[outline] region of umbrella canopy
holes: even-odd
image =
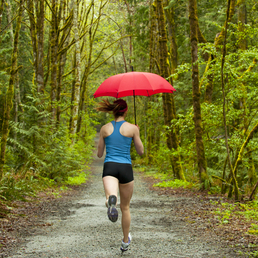
[[[135,123],[136,125],[135,96],[150,96],[154,94],[161,93],[173,93],[173,91],[176,91],[169,82],[162,77],[156,74],[144,72],[129,72],[115,75],[110,77],[103,82],[98,88],[94,94],[93,94],[95,98],[100,97],[107,96],[111,96],[116,98],[120,98],[128,96],[134,96],[134,103]]]
[[[154,94],[161,93],[173,93],[174,89],[171,84],[162,77],[156,74],[144,72],[129,72],[115,75],[110,77],[103,82],[98,88],[94,94],[94,97],[111,96],[116,98],[120,98],[128,96],[138,96],[136,95],[145,96],[150,96]]]

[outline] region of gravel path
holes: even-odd
[[[38,229],[33,236],[27,236],[24,243],[20,245],[10,257],[14,258],[34,257],[32,258],[45,257],[80,258],[87,257],[93,258],[102,257],[121,257],[120,246],[122,235],[120,220],[116,223],[110,222],[107,217],[106,212],[104,192],[101,179],[103,159],[97,159],[91,164],[92,172],[91,181],[84,194],[78,200],[73,200],[65,212],[52,214],[45,223],[51,224],[51,226]],[[141,176],[136,173],[135,178],[135,189],[131,204],[132,225],[131,223],[132,243],[129,250],[121,256],[128,257],[153,257],[157,258],[170,257],[206,257],[211,258],[234,257],[238,256],[228,247],[224,247],[217,237],[210,232],[208,234],[204,232],[203,236],[191,229],[191,225],[184,221],[173,212],[173,205],[181,201],[186,202],[188,198],[168,197],[163,195],[159,195],[149,189],[147,184]],[[119,209],[119,215],[121,219],[121,214]]]

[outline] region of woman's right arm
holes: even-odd
[[[139,155],[143,155],[144,153],[144,148],[141,140],[140,137],[139,127],[134,125],[134,134],[133,139],[135,147],[136,150]]]
[[[105,146],[105,143],[103,135],[103,126],[100,131],[100,133],[98,145],[98,150],[97,155],[100,159],[103,155]]]

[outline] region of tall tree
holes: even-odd
[[[189,11],[190,33],[191,48],[192,64],[192,85],[193,103],[194,115],[195,133],[196,145],[197,157],[199,176],[200,182],[203,183],[207,180],[208,176],[207,175],[207,169],[203,139],[202,117],[201,113],[200,94],[199,81],[198,56],[198,35],[197,30],[198,26],[197,5],[197,0],[189,0]]]
[[[170,7],[172,8],[166,8],[165,10],[166,18],[168,26],[167,25],[168,31],[168,36],[170,44],[170,52],[171,68],[171,72],[174,73],[177,67],[178,59],[178,49],[176,39],[176,31],[175,16],[175,12],[174,7]],[[168,0],[165,0],[165,4],[168,5]]]
[[[53,122],[55,121],[56,117],[56,104],[57,86],[58,56],[58,35],[59,37],[58,30],[58,7],[57,0],[52,0],[51,11],[51,19],[50,40],[50,52],[51,76],[50,81],[51,91],[50,96],[51,106],[51,110]]]
[[[167,37],[166,32],[165,17],[163,5],[163,0],[156,0],[158,24],[159,32],[159,43],[160,51],[159,55],[160,55],[159,61],[160,69],[160,75],[165,78],[168,78],[170,74],[169,71],[168,61],[167,63],[168,58]],[[174,99],[173,94],[162,93],[163,104],[164,120],[166,126],[171,127],[171,121],[176,119],[176,115]],[[185,180],[184,174],[181,163],[181,159],[180,155],[172,155],[171,160],[174,173],[176,177],[182,180]],[[177,136],[175,128],[171,128],[171,130],[167,131],[167,145],[170,150],[178,150],[178,145],[179,145]]]
[[[43,68],[44,60],[44,17],[45,15],[44,0],[34,1],[36,0],[27,0],[27,11],[29,15],[30,25],[30,31],[32,42],[33,54],[33,58],[34,70],[36,81],[36,85],[37,91],[42,93],[44,90],[44,66]]]
[[[73,8],[73,28],[75,43],[75,80],[73,89],[74,91],[74,97],[73,108],[71,114],[72,115],[71,132],[73,134],[75,134],[77,129],[79,112],[80,93],[81,85],[81,52],[79,32],[78,14],[79,12],[79,1],[77,0],[74,3],[74,0],[73,0],[72,4]]]
[[[124,0],[124,4],[125,3],[128,15],[129,27],[129,34],[133,33],[132,32],[133,24],[132,15],[132,11],[128,2],[128,0]],[[130,35],[129,38],[129,70],[130,72],[133,68],[132,67],[132,61],[131,59],[133,54],[133,50],[132,35]]]
[[[208,81],[206,85],[205,94],[205,101],[209,103],[213,102],[212,101],[213,89],[213,85],[214,73],[211,71],[214,63],[216,60],[216,56],[215,56],[212,54],[210,54],[207,64],[206,68],[206,72],[208,75]],[[225,37],[225,33],[226,21],[220,33],[216,34],[214,44],[216,48],[217,48],[222,45],[224,37]],[[235,12],[235,10],[236,0],[232,0],[230,3],[229,11],[229,15],[228,20],[230,22]]]
[[[227,17],[224,31],[223,42],[222,56],[221,65],[221,83],[223,95],[223,118],[225,134],[225,140],[227,152],[228,159],[230,172],[233,182],[235,195],[235,199],[238,200],[239,198],[239,194],[238,183],[236,177],[236,172],[235,168],[233,171],[233,169],[230,156],[230,151],[228,141],[228,131],[227,127],[226,110],[226,106],[225,87],[224,68],[226,55],[226,45],[227,39],[228,23],[230,19],[230,12],[231,0],[228,0],[227,15]],[[236,164],[238,163],[237,161]]]
[[[1,0],[0,5],[0,27],[2,23],[2,17],[4,9],[4,0]]]
[[[246,0],[242,0],[238,2],[239,7],[238,12],[238,22],[239,42],[239,48],[241,52],[239,53],[242,54],[246,49],[247,51],[247,41],[245,29],[246,27],[247,19]],[[249,132],[248,128],[249,126],[249,122],[248,120],[246,98],[247,94],[248,94],[246,86],[244,82],[241,82],[243,92],[243,96],[240,100],[240,106],[243,110],[244,131],[244,136],[247,136]],[[252,152],[248,147],[248,153],[250,165],[248,172],[249,182],[251,186],[253,185],[255,180],[256,180],[256,175],[254,161],[252,156]],[[244,69],[241,69],[242,74],[244,71]]]
[[[19,7],[17,20],[15,32],[14,37],[14,41],[12,55],[11,73],[9,82],[9,86],[6,95],[6,99],[4,109],[4,113],[2,129],[1,147],[0,166],[0,179],[2,178],[3,174],[3,170],[5,162],[5,155],[6,149],[7,139],[9,132],[9,123],[11,111],[13,107],[14,87],[15,81],[15,77],[18,71],[17,61],[18,55],[18,49],[19,35],[21,27],[22,20],[23,8],[24,0],[20,0],[19,3]]]
[[[70,8],[66,1],[62,0],[60,6],[59,17],[60,15],[60,25],[59,34],[60,34],[58,58],[58,67],[57,90],[56,99],[57,103],[56,118],[56,123],[57,129],[61,122],[61,105],[62,107],[61,99],[61,95],[63,88],[63,79],[65,72],[65,68],[67,61],[67,52],[68,52],[72,27],[72,23],[73,15],[71,10],[72,8],[72,1],[70,4]]]
[[[18,116],[19,106],[21,106],[20,94],[20,90],[19,79],[18,73],[16,73],[14,77],[14,115],[14,121],[17,122],[18,122]],[[10,0],[7,0],[6,2],[7,6],[6,11],[7,9],[7,21],[10,27],[9,33],[10,35],[10,39],[12,44],[12,48],[13,48],[14,40],[13,25],[11,19],[12,15],[11,10],[11,5]],[[16,137],[16,132],[15,134],[15,139]]]

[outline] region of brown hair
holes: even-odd
[[[115,117],[116,118],[120,116],[123,116],[126,111],[127,111],[128,107],[126,101],[122,99],[118,99],[116,100],[112,103],[110,103],[108,99],[106,99],[99,103],[99,107],[95,108],[99,111],[106,112],[113,112],[113,114]]]

